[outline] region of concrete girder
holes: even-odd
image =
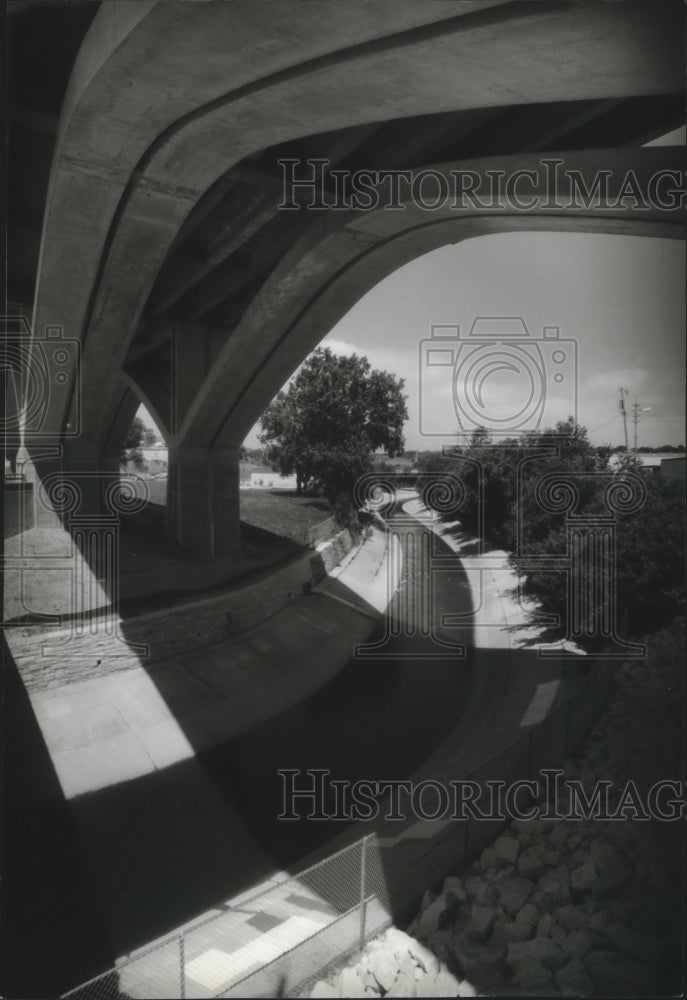
[[[103,456],[118,462],[121,452],[125,445],[128,433],[141,401],[137,394],[126,380],[122,379],[121,383],[119,403],[114,412],[113,419],[108,432],[103,452]]]
[[[284,3],[267,7],[239,2],[228,4],[197,5],[157,3],[103,5],[83,46],[65,101],[47,203],[33,323],[63,323],[67,332],[83,340],[84,423],[90,451],[102,448],[115,396],[111,373],[120,369],[148,295],[169,246],[199,197],[235,162],[271,144],[310,133],[443,110],[492,106],[541,100],[593,99],[668,92],[682,89],[680,39],[667,18],[645,4],[497,4],[395,3],[393,36],[389,34],[387,10],[368,2],[352,5]],[[56,403],[47,419],[58,441],[68,415]],[[227,65],[227,38],[236,57]]]
[[[143,404],[155,421],[165,440],[169,441],[171,434],[171,418],[172,412],[171,389],[169,382],[162,379],[147,366],[143,364],[136,369],[134,374],[128,371],[123,372],[123,379],[138,399]]]
[[[403,211],[333,212],[321,214],[321,225],[307,233],[273,272],[229,338],[188,413],[177,437],[190,445],[238,445],[266,405],[303,358],[366,291],[403,264],[439,246],[492,232],[539,230],[614,233],[685,238],[683,210],[679,203],[669,210],[652,203],[647,191],[651,178],[669,170],[682,177],[682,150],[657,147],[548,154],[546,158],[560,160],[555,191],[546,184],[548,173],[541,168],[542,158],[534,154],[442,165],[432,168],[450,180],[452,170],[473,171],[486,180],[489,171],[537,171],[541,207],[524,211],[505,195],[491,207],[452,209],[450,200],[443,209],[430,212],[405,200]],[[589,191],[602,170],[609,171],[608,202],[612,206],[630,167],[648,207],[630,205],[616,209],[603,204],[596,208],[564,207],[571,194],[567,171],[577,171]]]
[[[62,324],[69,335],[84,341],[98,325],[99,311],[109,306],[94,301],[99,278],[111,265],[108,248],[118,214],[124,210],[122,198],[136,171],[142,171],[154,142],[180,119],[234,92],[279,72],[293,72],[302,59],[321,59],[341,47],[367,43],[389,33],[387,13],[367,0],[357,4],[359,17],[337,4],[320,5],[298,15],[292,2],[261,6],[244,0],[203,6],[201,19],[197,4],[170,4],[160,0],[113,0],[101,6],[77,58],[62,109],[46,204],[34,310],[34,325]],[[393,11],[396,32],[457,15],[458,6],[430,0],[420,7],[412,0],[399,0]],[[67,416],[53,400],[46,423],[59,440]],[[84,364],[90,380],[97,382],[101,367],[84,354]],[[203,191],[186,192],[188,212]],[[461,13],[468,14],[480,4],[463,4]],[[103,370],[113,370],[108,357]]]

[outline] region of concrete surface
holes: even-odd
[[[514,576],[504,553],[491,553],[485,558],[465,557],[474,619],[473,693],[455,729],[413,775],[415,781],[425,778],[446,782],[467,775],[535,725],[579,682],[584,673],[580,667],[548,659],[542,662],[528,645],[537,634],[530,622],[531,608],[522,608],[512,595]],[[305,882],[278,869],[247,892],[237,894],[191,921],[185,954],[186,996],[206,997],[212,989],[228,989],[244,975],[283,955],[293,943],[320,932],[338,916],[324,892],[321,896]],[[445,861],[432,853],[442,832],[452,821],[426,822],[414,820],[383,825],[375,840],[381,853],[380,883],[375,890],[379,896],[379,925],[390,920],[393,909],[426,888]],[[318,612],[337,607],[341,613],[376,617],[370,609],[384,610],[389,597],[379,554],[382,533],[374,532],[373,541],[351,556],[317,588]],[[163,988],[178,996],[179,956],[176,930],[159,941],[165,946],[151,953],[146,949],[121,954],[118,964],[121,988],[135,996],[152,997]],[[439,523],[409,491],[403,510],[439,535],[458,553],[469,541],[452,530],[456,526]],[[359,822],[299,864],[298,869],[351,843],[370,831]],[[262,634],[253,645],[269,641]],[[351,591],[365,597],[350,599]]]
[[[197,651],[174,656],[156,663],[31,694],[31,702],[66,799],[168,767],[249,730],[320,688],[350,659],[355,645],[365,640],[388,602],[387,539],[382,531],[373,528],[371,535],[307,596],[298,597],[278,613],[245,634]],[[402,560],[393,563],[400,572]]]
[[[170,416],[170,527],[176,538],[208,556],[236,551],[238,512],[237,448],[259,413],[306,354],[365,291],[402,264],[438,246],[490,232],[538,228],[683,236],[681,212],[625,205],[616,209],[522,210],[505,196],[493,209],[438,210],[429,222],[425,210],[328,213],[296,243],[245,310],[237,327],[208,353],[192,348],[198,328],[173,333],[176,378],[155,399],[123,369],[147,299],[178,232],[201,197],[230,167],[260,150],[301,136],[440,111],[524,105],[542,101],[612,99],[682,91],[682,65],[669,19],[658,17],[648,4],[532,5],[426,1],[421,5],[401,1],[394,8],[393,25],[371,3],[358,4],[355,19],[334,2],[305,8],[291,2],[269,7],[269,15],[252,5],[155,3],[102,5],[79,54],[61,117],[45,212],[33,323],[37,330],[60,323],[70,338],[87,330],[81,367],[72,361],[68,376],[81,392],[51,393],[39,441],[64,444],[64,474],[83,468],[98,475],[118,454],[132,410],[132,386],[153,413]],[[680,154],[667,149],[617,149],[561,153],[566,167],[579,169],[588,187],[599,168],[612,171],[611,189],[618,191],[629,166],[641,188],[660,167],[681,168]],[[538,169],[539,156],[534,154],[459,163],[476,171]],[[565,50],[564,62],[541,55]],[[45,461],[38,470],[42,478],[52,462]]]

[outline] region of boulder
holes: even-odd
[[[505,979],[503,973],[499,967],[486,964],[481,965],[475,965],[471,971],[468,979],[462,981],[461,986],[461,990],[466,983],[472,984],[479,994],[490,996],[496,992],[501,993],[505,984]],[[458,995],[465,995],[461,993]]]
[[[550,936],[553,941],[560,946],[562,942],[567,936],[567,931],[555,922],[551,930]]]
[[[600,932],[612,921],[607,911],[603,910],[599,910],[592,915],[589,921],[589,928],[594,931]]]
[[[355,966],[355,970],[366,988],[372,989],[373,991],[378,992],[379,988],[378,984],[366,961],[361,961]]]
[[[573,870],[570,875],[570,884],[572,889],[577,893],[584,893],[591,892],[594,886],[596,878],[596,872],[593,862],[586,862]]]
[[[537,925],[536,934],[537,937],[545,937],[550,935],[554,925],[554,919],[550,913],[545,913],[540,917]]]
[[[553,846],[557,848],[566,843],[569,835],[569,829],[565,822],[557,822],[552,825],[550,836],[550,840]]]
[[[455,961],[460,969],[466,976],[471,977],[472,970],[486,965],[496,967],[502,963],[506,955],[506,946],[490,942],[486,944],[476,944],[465,934],[459,934],[452,940],[451,949]]]
[[[464,903],[467,899],[467,895],[461,879],[456,876],[448,876],[444,881],[442,889],[442,894],[448,899],[452,899],[459,903]]]
[[[468,980],[459,981],[457,997],[474,997],[478,996],[478,992],[474,986]]]
[[[570,905],[556,907],[553,912],[556,921],[567,930],[582,930],[587,926],[588,920],[584,913],[579,909]]]
[[[435,957],[438,963],[442,962],[450,965],[452,961],[452,952],[450,946],[454,936],[455,930],[444,930],[437,932],[428,939],[427,943],[427,947]]]
[[[394,956],[390,949],[382,948],[373,952],[369,957],[368,966],[371,973],[382,990],[387,991],[390,989],[396,978],[398,971],[398,961]]]
[[[367,996],[366,986],[355,969],[347,968],[340,973],[340,996],[356,1000]]]
[[[532,894],[534,890],[534,884],[529,880],[522,878],[516,878],[499,889],[498,898],[498,902],[508,915],[513,915],[518,912]]]
[[[426,973],[433,974],[439,971],[440,965],[439,961],[434,953],[428,948],[417,941],[413,940],[410,946],[410,955]]]
[[[420,919],[420,914],[418,913],[413,919],[407,927],[405,932],[411,937],[415,937],[417,933],[419,925]]]
[[[520,875],[524,878],[531,879],[536,878],[545,872],[547,865],[542,856],[541,849],[536,846],[528,848],[519,855],[517,861],[517,868]]]
[[[580,930],[572,930],[560,944],[563,951],[571,958],[581,959],[591,949],[591,942],[589,936]]]
[[[534,841],[535,839],[539,840],[547,831],[547,823],[537,819],[532,819],[528,820],[514,820],[511,825],[512,830],[521,842],[521,844]]]
[[[475,895],[473,903],[488,906],[495,906],[498,900],[498,888],[490,882],[485,881],[483,885],[479,887]]]
[[[314,1000],[328,1000],[328,998],[337,998],[341,995],[338,990],[324,981],[320,980],[315,984],[310,993],[310,997]]]
[[[385,932],[384,939],[386,944],[391,950],[397,959],[401,959],[406,955],[410,953],[414,940],[411,936],[395,927],[391,927]]]
[[[530,939],[534,936],[540,917],[540,912],[536,907],[528,902],[516,915],[515,921],[505,926],[504,931],[506,938],[512,941],[525,941]]]
[[[471,911],[470,920],[466,928],[468,935],[473,941],[484,942],[488,940],[497,918],[497,911],[492,907],[477,904],[473,904]]]
[[[408,953],[400,957],[399,962],[399,975],[403,974],[414,980],[416,972],[422,968],[420,967],[409,953]]]
[[[422,939],[426,939],[443,926],[450,921],[455,904],[453,900],[449,900],[446,896],[442,894],[431,903],[421,914],[417,932],[418,937]]]
[[[486,872],[497,867],[499,862],[492,848],[487,846],[483,851],[479,858],[475,864],[481,871]]]
[[[394,981],[391,987],[385,995],[387,997],[414,997],[418,996],[418,990],[414,975],[410,976],[404,972],[399,972]]]
[[[555,973],[555,981],[562,995],[566,997],[584,997],[593,994],[594,984],[591,978],[584,968],[579,959],[573,959]]]
[[[506,961],[511,968],[516,969],[522,965],[536,962],[554,970],[561,967],[566,961],[566,956],[551,938],[536,938],[529,941],[512,943],[508,945]]]
[[[570,901],[570,878],[567,867],[562,865],[545,871],[538,881],[538,887],[541,897],[546,909],[564,905]]]
[[[495,840],[492,846],[492,850],[495,857],[498,861],[510,864],[515,862],[520,852],[520,843],[516,838],[507,836],[501,836]]]
[[[419,986],[423,992],[416,994],[424,997],[456,997],[460,995],[460,984],[456,977],[443,968],[442,970],[432,975],[427,976],[421,980]]]
[[[431,889],[427,889],[424,893],[421,901],[420,908],[420,912],[422,912],[437,898],[437,893],[433,892]]]
[[[501,866],[490,878],[490,884],[498,889],[507,882],[517,877],[517,871],[514,864],[507,864]]]
[[[538,989],[543,990],[551,984],[553,979],[551,970],[538,961],[528,961],[521,964],[517,969],[513,978],[514,983],[523,990],[527,990]]]
[[[560,863],[561,858],[559,849],[554,846],[550,846],[546,845],[537,845],[536,850],[542,862],[549,867],[554,867]]]

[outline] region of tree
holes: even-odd
[[[404,381],[387,372],[373,369],[366,358],[356,355],[344,357],[333,354],[329,348],[317,348],[304,363],[286,390],[282,390],[268,407],[261,419],[262,433],[259,440],[270,446],[270,462],[283,475],[296,474],[298,494],[308,488],[324,494],[334,508],[351,508],[353,488],[357,479],[372,468],[372,454],[382,446],[390,458],[403,452],[402,426],[408,415],[403,389]]]
[[[143,465],[143,456],[140,450],[141,445],[144,441],[147,429],[140,417],[135,416],[129,429],[124,447],[120,453],[120,465],[125,465],[131,461],[137,469]]]
[[[622,608],[631,634],[638,636],[670,624],[679,616],[684,614],[685,534],[685,492],[682,482],[644,471],[643,476],[646,487],[646,500],[637,512],[618,516],[617,549],[618,606]]]

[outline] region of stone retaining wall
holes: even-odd
[[[349,533],[344,531],[335,536],[315,558],[309,550],[287,566],[250,585],[209,598],[123,620],[118,617],[108,620],[100,618],[84,622],[79,634],[69,627],[49,632],[35,628],[21,627],[8,630],[8,641],[18,669],[28,692],[53,688],[91,678],[100,674],[121,671],[215,644],[250,629],[279,611],[304,592],[304,588],[324,575],[352,549],[353,542]]]

